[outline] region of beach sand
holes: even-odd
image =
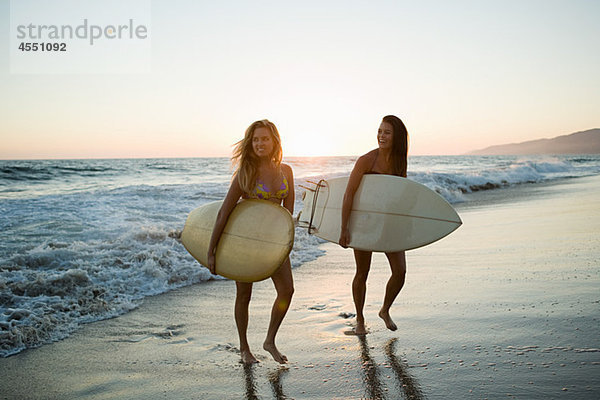
[[[390,313],[400,329],[391,333],[377,316],[389,270],[385,257],[375,253],[368,285],[366,316],[370,334],[363,338],[343,334],[352,327],[354,311],[350,288],[353,272],[353,252],[328,243],[322,245],[327,255],[293,270],[296,290],[291,308],[281,327],[277,344],[291,362],[281,367],[262,348],[274,292],[270,279],[256,284],[250,309],[249,342],[261,363],[247,368],[239,363],[238,341],[233,318],[234,282],[210,281],[146,299],[139,308],[118,318],[87,324],[67,339],[0,360],[0,399],[357,399],[361,398],[412,399],[512,398],[531,399],[600,399],[600,177],[574,179],[558,184],[503,189],[474,195],[474,201],[457,206],[464,223],[457,231],[437,243],[407,253],[408,269],[406,284]]]

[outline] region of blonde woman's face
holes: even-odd
[[[271,133],[269,129],[265,127],[259,127],[254,130],[252,140],[252,144],[255,155],[259,157],[270,157],[273,151],[274,145]]]

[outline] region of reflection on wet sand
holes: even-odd
[[[387,342],[385,349],[385,353],[388,359],[388,361],[396,375],[398,385],[400,390],[404,392],[406,398],[412,400],[417,400],[426,399],[422,392],[418,383],[408,372],[408,365],[400,358],[395,355],[395,345],[398,338],[394,338]]]
[[[257,386],[254,371],[255,364],[248,364],[243,367],[245,379],[246,393],[245,399],[250,400],[255,400],[260,399],[257,393]],[[281,380],[282,375],[288,371],[288,368],[279,368],[278,370],[272,371],[268,374],[268,379],[271,385],[271,388],[275,399],[280,400],[287,399],[287,398],[283,391]]]
[[[268,378],[272,388],[273,394],[277,400],[288,399],[283,392],[281,383],[281,379],[282,375],[288,372],[288,368],[279,368],[278,370],[272,371],[268,374]]]
[[[394,372],[396,388],[396,396],[386,391],[390,390],[382,380],[383,372],[371,355],[371,349],[368,344],[366,334],[358,337],[360,348],[360,368],[363,375],[365,398],[371,399],[402,398],[410,400],[419,400],[426,399],[417,381],[409,372],[409,366],[401,357],[397,356],[395,347],[398,339],[393,337],[384,345],[384,352],[389,366]],[[255,400],[260,398],[255,375],[256,363],[243,366],[245,381],[245,400]],[[287,399],[282,386],[282,377],[289,372],[288,368],[283,367],[268,372],[267,376],[274,398],[278,400]],[[389,375],[387,369],[384,374]]]
[[[385,398],[381,383],[379,377],[379,372],[376,364],[371,357],[366,337],[365,335],[358,336],[361,348],[361,360],[362,362],[361,367],[364,374],[364,378],[366,386],[366,391],[369,399],[381,399]]]
[[[244,364],[243,368],[245,377],[246,389],[246,399],[250,400],[254,400],[258,399],[257,393],[256,382],[254,376],[254,369],[252,364]]]
[[[411,400],[420,400],[425,399],[417,381],[408,372],[408,365],[400,358],[395,355],[395,345],[398,338],[392,338],[387,343],[384,350],[388,361],[395,374],[397,381],[398,393],[403,395],[403,398]],[[362,363],[361,367],[364,375],[366,394],[369,399],[386,399],[385,392],[380,380],[380,372],[376,364],[370,354],[370,349],[367,342],[366,335],[362,335],[358,337],[361,348],[361,359]]]

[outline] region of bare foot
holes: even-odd
[[[247,365],[248,365],[260,362],[254,357],[250,350],[242,350],[241,353],[242,362]]]
[[[284,364],[288,362],[288,361],[287,357],[279,352],[274,343],[269,343],[265,342],[263,345],[263,349],[270,353],[274,359],[276,361],[280,363],[280,364]]]
[[[362,323],[357,322],[357,323],[356,327],[348,331],[343,332],[347,335],[364,335],[368,334],[368,332],[364,324],[364,322]]]
[[[387,328],[392,331],[398,330],[396,325],[391,318],[389,314],[389,312],[380,311],[378,315],[379,315],[379,317],[383,319]]]
[[[362,332],[357,330],[353,328],[353,329],[345,331],[344,332],[345,335],[352,336],[363,336],[369,333],[368,331]]]

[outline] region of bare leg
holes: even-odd
[[[402,288],[405,282],[406,264],[405,251],[390,253],[386,253],[391,269],[391,276],[386,286],[386,290],[383,305],[378,315],[384,320],[387,328],[393,331],[397,330],[397,326],[390,317],[389,311],[392,305]]]
[[[283,319],[289,308],[294,290],[292,274],[289,257],[272,276],[273,283],[277,292],[277,296],[272,308],[270,321],[267,336],[263,345],[264,350],[268,351],[276,361],[282,364],[288,361],[286,356],[280,353],[275,344],[275,337]]]
[[[258,361],[251,352],[247,339],[248,313],[249,302],[250,302],[252,291],[252,283],[236,282],[236,288],[235,313],[234,311],[236,324],[240,341],[240,349],[242,361],[245,364],[257,363]]]
[[[358,250],[354,250],[354,254],[356,265],[356,270],[352,285],[353,300],[354,300],[356,311],[356,319],[357,325],[354,331],[355,334],[360,335],[366,334],[367,332],[365,325],[363,310],[366,296],[366,282],[370,269],[372,252]]]

